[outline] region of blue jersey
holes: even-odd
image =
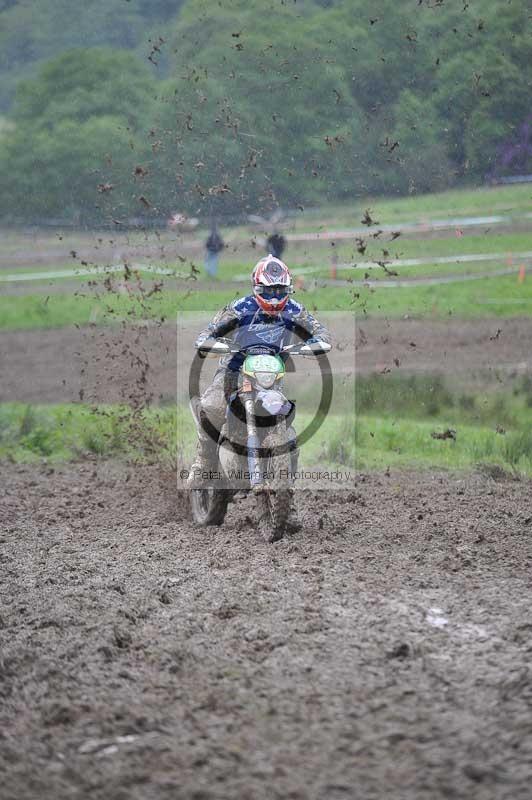
[[[267,314],[259,305],[254,295],[249,295],[234,301],[217,314],[208,326],[199,336],[196,345],[209,337],[221,337],[230,338],[244,351],[250,348],[263,348],[265,352],[279,353],[293,338],[296,342],[301,340],[318,339],[329,342],[330,336],[328,330],[313,317],[301,304],[290,298],[282,311],[275,315]],[[243,352],[221,358],[220,365],[233,371],[239,371],[245,357]]]

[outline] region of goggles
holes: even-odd
[[[276,285],[266,286],[259,284],[254,287],[254,293],[260,296],[266,300],[283,299],[293,292],[293,286]]]

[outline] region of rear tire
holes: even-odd
[[[216,489],[210,485],[203,488],[195,488],[190,490],[190,499],[192,515],[196,524],[203,527],[210,526],[218,526],[222,524],[226,514],[231,492],[221,489]]]

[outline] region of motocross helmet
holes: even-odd
[[[258,262],[255,266],[252,273],[252,283],[253,293],[259,305],[267,314],[274,315],[280,313],[287,304],[289,295],[293,292],[292,280],[288,269],[284,262],[270,254]]]

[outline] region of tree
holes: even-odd
[[[132,0],[87,0],[74,20],[68,0],[25,0],[14,5],[5,0],[0,8],[0,67],[8,93],[10,77],[70,43],[109,41],[115,50],[78,48],[42,63],[38,74],[18,86],[16,103],[0,131],[0,162],[10,194],[1,199],[4,208],[60,212],[60,208],[94,210],[94,184],[114,185],[97,198],[98,207],[107,204],[125,214],[134,213],[140,192],[159,211],[271,210],[275,206],[317,203],[361,194],[435,190],[457,180],[481,180],[500,168],[507,171],[529,162],[529,99],[532,86],[531,18],[524,3],[472,0],[464,4],[418,0],[298,0],[297,4],[273,0]],[[143,166],[135,180],[130,173],[140,161]]]
[[[177,15],[184,0],[139,0],[138,9],[138,13],[146,20],[150,23],[160,22],[164,22]]]
[[[13,117],[15,126],[0,142],[0,168],[4,176],[1,202],[6,214],[18,208],[27,213],[57,216],[72,216],[82,213],[91,218],[101,216],[101,209],[111,197],[115,212],[135,207],[135,201],[132,174],[136,164],[145,159],[148,147],[144,129],[149,123],[155,86],[146,68],[130,53],[97,48],[70,52],[45,64],[37,78],[20,85]]]
[[[262,2],[236,2],[221,11],[215,0],[194,0],[185,5],[171,42],[177,53],[175,76],[167,82],[162,127],[166,133],[159,163],[166,176],[167,195],[184,204],[211,207],[222,197],[226,208],[259,208],[314,202],[352,192],[357,167],[352,148],[359,138],[360,112],[350,93],[343,69],[328,61],[328,51],[316,36],[311,14],[302,15],[289,6],[279,6],[265,18]],[[172,188],[172,174],[179,176]]]
[[[395,126],[387,144],[381,145],[390,157],[390,164],[395,166],[389,170],[394,176],[394,189],[401,193],[440,191],[450,186],[456,180],[452,165],[447,155],[441,121],[430,102],[407,89],[402,92],[397,102]]]
[[[75,3],[71,0],[0,0],[0,110],[8,110],[16,90],[16,83],[22,78],[34,78],[44,61],[61,55],[65,50],[101,46],[110,46],[121,49],[142,48],[142,57],[147,58],[152,26],[156,27],[179,13],[181,0],[93,0]]]

